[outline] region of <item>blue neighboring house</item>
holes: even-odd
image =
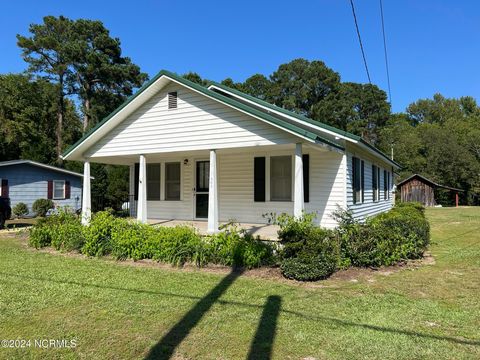
[[[17,203],[24,202],[28,207],[30,215],[33,215],[32,208],[34,201],[41,198],[46,199],[50,199],[54,202],[55,206],[68,206],[76,210],[81,208],[83,174],[78,173],[33,161],[29,160],[15,160],[11,161],[0,162],[0,179],[1,183],[0,192],[0,197],[10,198],[12,210]]]

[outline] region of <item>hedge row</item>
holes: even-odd
[[[313,224],[313,214],[304,214],[299,220],[287,215],[280,216],[276,221],[280,226],[279,236],[283,247],[281,254],[281,269],[284,277],[300,280],[316,280],[328,277],[339,268],[345,268],[350,266],[365,267],[375,267],[394,264],[409,259],[421,258],[428,245],[430,236],[430,228],[424,214],[424,207],[417,203],[401,203],[388,212],[375,216],[362,223],[355,221],[349,212],[337,212],[337,218],[340,225],[334,230],[321,229]]]
[[[250,268],[280,263],[281,272],[285,277],[305,281],[311,281],[326,278],[338,269],[353,266],[368,267],[394,264],[404,260],[420,258],[428,245],[430,228],[424,214],[424,208],[418,204],[407,203],[398,205],[388,212],[369,219],[363,223],[355,221],[349,212],[337,212],[339,227],[332,231],[314,225],[314,214],[304,214],[299,219],[283,214],[274,220],[280,227],[279,238],[282,245],[279,249],[252,236],[232,225],[216,235],[202,236],[192,227],[185,226],[167,227],[155,227],[115,217],[110,212],[99,212],[93,216],[90,226],[84,228],[76,215],[63,211],[53,216],[41,220],[31,229],[30,244],[37,248],[48,246],[67,251],[78,250],[89,256],[111,255],[117,259],[151,259],[180,266],[186,263],[192,263],[201,266],[208,264],[219,264],[234,267],[243,267]]]
[[[250,268],[272,264],[274,260],[274,247],[238,229],[233,225],[228,227],[223,231],[214,235],[202,236],[192,227],[187,226],[165,227],[158,227],[141,224],[126,219],[116,218],[109,212],[99,212],[93,216],[90,226],[86,227],[82,226],[79,219],[76,215],[62,211],[58,214],[41,220],[31,229],[30,238],[30,245],[38,248],[51,245],[58,250],[72,251],[77,250],[88,256],[98,256],[111,255],[117,259],[131,259],[136,260],[151,259],[180,266],[186,263],[193,263],[200,267],[209,264],[219,264],[234,267],[243,267]]]

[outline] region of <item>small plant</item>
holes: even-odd
[[[118,224],[117,220],[109,211],[102,211],[93,215],[92,219],[89,226],[85,227],[83,232],[85,238],[85,242],[81,250],[83,254],[90,256],[101,256],[109,254],[111,251],[111,235],[113,230]]]
[[[281,273],[287,278],[302,281],[314,281],[327,278],[336,270],[336,263],[334,258],[322,253],[315,255],[308,255],[285,259],[281,265]]]
[[[15,216],[19,218],[20,218],[28,214],[29,212],[28,206],[24,203],[23,202],[19,202],[13,207],[12,211]]]
[[[54,204],[52,200],[48,199],[36,199],[32,206],[32,210],[37,216],[41,217],[45,217],[47,213],[49,210],[54,208]]]

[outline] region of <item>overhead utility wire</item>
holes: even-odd
[[[350,0],[350,2],[354,19],[356,29],[360,46],[364,63],[368,79],[368,80],[371,85],[371,80],[366,59],[365,53],[362,42],[358,24],[354,5],[353,0]]]
[[[384,19],[383,8],[383,4],[382,0],[380,0],[380,6],[381,18],[382,28],[383,38],[384,50],[385,62],[387,78],[388,87],[388,91],[389,95],[390,105],[392,105],[391,87],[390,84],[389,67],[388,62],[387,49],[385,32]]]

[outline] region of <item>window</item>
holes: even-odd
[[[362,203],[364,200],[364,161],[362,161],[358,158],[354,157],[352,159],[353,184],[353,202],[354,204],[358,203]]]
[[[177,107],[177,92],[169,92],[168,95],[168,109],[176,109]]]
[[[165,166],[165,200],[180,200],[181,184],[181,171],[180,162],[174,163],[166,163]]]
[[[65,199],[65,181],[61,180],[54,180],[53,183],[53,199]]]
[[[390,173],[385,170],[384,171],[384,200],[388,200],[389,198],[389,193]]]
[[[372,185],[373,201],[375,202],[379,201],[380,195],[380,190],[379,186],[380,178],[380,168],[374,165],[372,165]]]
[[[160,200],[160,164],[147,164],[146,168],[147,186],[147,200]]]
[[[270,201],[291,201],[292,197],[292,163],[291,156],[274,156],[270,158]]]

